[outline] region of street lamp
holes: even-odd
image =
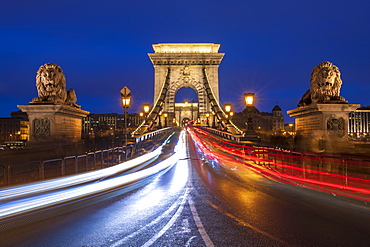
[[[213,110],[212,113],[213,117],[212,128],[216,128],[216,123],[215,125],[216,118],[216,114]]]
[[[131,92],[125,85],[125,87],[121,89],[121,100],[122,106],[124,109],[125,127],[125,137],[126,155],[126,159],[127,157],[127,111],[128,109],[131,105]]]
[[[288,127],[289,125],[289,129],[290,135],[293,135],[293,125],[294,127],[293,123],[289,123]]]
[[[249,106],[253,106],[254,104],[254,95],[256,94],[252,93],[245,93],[244,96],[245,103],[247,107]]]
[[[247,125],[246,136],[253,139],[257,138],[257,135],[255,131],[254,131],[252,118],[251,115],[251,110],[254,105],[254,93],[245,93],[244,96],[245,103],[247,108],[247,115],[248,113],[247,120]]]
[[[232,105],[230,104],[225,104],[224,107],[226,113],[227,113],[231,112],[232,108]]]
[[[229,121],[229,116],[231,111],[232,111],[232,105],[230,104],[225,104],[224,107],[226,114],[227,119],[228,117],[227,122],[227,123],[231,123]]]
[[[150,104],[143,104],[143,114],[145,123],[143,124],[147,124],[148,122],[147,123],[148,114],[150,110]]]
[[[161,115],[162,117],[162,111],[160,111],[159,114],[158,119],[159,117],[159,123],[158,127],[161,128],[162,128]]]
[[[206,116],[207,127],[209,127],[209,117],[210,115],[207,111]]]
[[[150,109],[150,104],[143,104],[143,111],[145,114],[149,113]]]
[[[164,126],[166,129],[167,125],[167,121],[168,113],[163,113],[164,119],[165,117],[165,122]]]

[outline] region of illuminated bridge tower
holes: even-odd
[[[204,118],[205,114],[211,112],[210,102],[207,97],[207,93],[204,86],[204,74],[203,69],[206,69],[211,89],[216,100],[219,101],[218,68],[224,54],[218,52],[220,45],[211,43],[174,43],[170,44],[153,44],[154,53],[148,54],[154,66],[154,99],[157,99],[160,95],[163,85],[165,81],[168,69],[170,69],[170,76],[168,88],[163,107],[163,112],[169,112],[170,116],[175,117],[175,97],[178,90],[184,87],[189,87],[195,90],[198,96],[198,102],[197,117]],[[184,115],[181,117],[192,117]]]
[[[222,123],[226,128],[226,125],[231,132],[240,132],[230,121],[226,121],[227,117],[219,103],[219,92],[218,69],[224,54],[218,52],[220,44],[208,43],[162,43],[153,45],[154,53],[148,53],[154,67],[154,101],[151,111],[148,116],[148,121],[137,129],[133,134],[139,134],[144,132],[154,123],[163,122],[161,112],[166,113],[167,118],[171,121],[174,117],[181,125],[184,119],[202,120],[205,121]],[[190,87],[196,91],[198,98],[198,104],[191,106],[192,110],[185,110],[185,107],[181,108],[177,103],[175,106],[175,97],[179,89],[184,87]]]

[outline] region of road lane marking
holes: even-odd
[[[262,234],[283,244],[285,245],[283,246],[290,246],[290,244],[285,241],[278,238],[250,224],[228,212],[222,209],[216,205],[211,202],[207,200],[203,199],[205,202],[217,210],[239,223],[239,224],[252,229],[253,230]]]
[[[180,215],[181,217],[181,214],[183,210],[186,203],[188,196],[189,190],[187,187],[184,195],[183,198],[183,199],[178,209],[174,215],[172,216],[170,220],[161,230],[142,246],[142,247],[146,247],[150,246],[167,231],[175,222]]]
[[[187,199],[189,203],[193,217],[199,232],[202,237],[203,240],[207,247],[214,247],[214,245],[212,241],[206,231],[201,221],[196,209],[193,201],[192,200],[190,195],[188,195]]]
[[[189,178],[189,187],[191,187],[196,195],[199,197],[205,202],[220,212],[234,220],[241,225],[242,225],[262,234],[281,243],[285,246],[290,246],[290,244],[256,227],[255,227],[239,218],[228,212],[222,209],[210,201],[206,199],[199,193],[197,189],[193,187],[192,181],[193,179],[192,170],[190,167]],[[190,195],[187,197],[190,198]]]
[[[187,197],[188,202],[191,209],[192,215],[197,227],[200,234],[207,247],[213,247],[214,245],[212,241],[206,231],[201,221],[191,197],[190,194]],[[196,190],[193,186],[192,180],[193,180],[192,170],[192,166],[189,160],[194,160],[190,158],[190,153],[188,139],[191,138],[187,135],[186,143],[187,157],[189,158],[188,162],[189,172],[189,177],[188,188],[194,191],[196,191]],[[199,160],[198,158],[195,160]]]
[[[141,233],[150,227],[156,224],[161,220],[164,218],[165,218],[181,204],[185,202],[184,201],[186,202],[186,193],[188,193],[186,190],[185,195],[184,195],[180,197],[179,198],[174,204],[172,204],[170,208],[169,208],[162,214],[148,224],[136,231],[125,237],[121,239],[115,243],[111,245],[111,247],[115,247],[120,246],[127,241],[132,238]]]

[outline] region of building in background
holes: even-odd
[[[18,112],[13,112],[11,113],[11,117],[4,117],[0,118],[0,142],[3,144],[9,144],[10,147],[12,143],[25,142],[29,141],[30,135],[30,128],[27,114],[20,111],[16,111]]]
[[[124,131],[125,125],[125,121],[124,114],[110,113],[106,114],[90,114],[83,118],[82,123],[83,127],[82,128],[84,136],[97,137],[109,136],[113,134],[115,135],[122,134]],[[141,122],[143,120],[138,113],[128,114],[127,123],[128,131],[132,129],[137,127]]]
[[[235,113],[232,120],[240,129],[245,130],[248,121],[248,117],[252,119],[253,129],[258,132],[269,134],[278,135],[284,133],[284,117],[282,113],[282,110],[279,105],[275,105],[272,110],[272,112],[261,112],[254,106],[249,106],[244,109],[241,113]]]
[[[349,113],[348,130],[348,135],[350,140],[363,141],[370,141],[370,106],[366,106],[368,107],[363,107],[359,108],[355,111]]]

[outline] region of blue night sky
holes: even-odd
[[[94,113],[123,113],[120,103],[120,90],[124,85],[131,89],[133,96],[133,105],[129,112],[139,112],[141,104],[153,102],[154,70],[147,54],[153,52],[151,45],[155,43],[221,43],[220,52],[226,53],[219,69],[220,104],[232,103],[236,112],[244,110],[242,99],[244,92],[256,92],[256,107],[261,111],[270,111],[278,101],[284,112],[295,108],[302,95],[309,87],[310,75],[313,67],[326,60],[338,66],[341,72],[343,83],[341,93],[350,103],[358,103],[364,106],[370,105],[369,91],[370,87],[370,0],[339,1],[261,0],[257,1],[235,0],[193,1],[149,1],[145,0],[127,1],[77,1],[1,0],[0,17],[0,117],[10,116],[10,112],[19,110],[16,105],[29,103],[37,94],[34,77],[40,65],[51,62],[61,66],[67,79],[67,89],[74,88],[81,108]],[[184,98],[192,96],[185,90],[184,94],[178,96]]]

